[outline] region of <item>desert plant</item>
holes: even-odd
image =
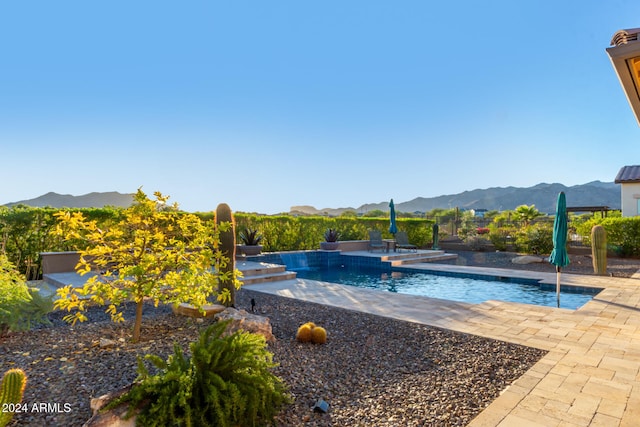
[[[322,344],[326,343],[327,337],[327,333],[326,331],[323,327],[317,326],[311,329],[311,341],[315,344]]]
[[[517,250],[531,254],[549,254],[553,249],[553,241],[552,237],[553,233],[553,229],[551,224],[541,224],[543,223],[530,226],[518,231],[516,234],[516,240],[515,242]]]
[[[174,209],[166,208],[168,197],[156,191],[155,200],[151,200],[138,188],[134,204],[122,212],[122,218],[107,228],[98,227],[95,220],[87,220],[81,212],[60,211],[56,215],[59,221],[55,230],[56,236],[85,242],[85,249],[80,250],[80,261],[76,269],[82,275],[94,272],[82,288],[64,287],[57,290],[59,298],[55,303],[56,308],[76,312],[65,316],[65,320],[73,323],[86,320],[84,313],[89,303],[108,306],[107,311],[115,322],[124,320],[118,306],[125,301],[133,300],[137,306],[133,330],[133,342],[140,339],[143,304],[146,298],[157,304],[161,302],[176,304],[187,302],[199,308],[205,304],[209,296],[216,293],[219,272],[211,270],[212,265],[225,263],[226,259],[217,248],[219,230],[228,230],[228,226],[216,228],[191,214],[179,213]],[[221,301],[228,297],[228,293],[221,292],[216,295]]]
[[[591,231],[591,238],[592,260],[594,271],[595,274],[602,275],[606,275],[607,265],[607,244],[606,239],[607,235],[605,229],[600,225],[594,225]]]
[[[306,342],[310,342],[312,338],[312,331],[313,327],[308,324],[303,324],[298,328],[296,336],[296,340],[299,342],[305,343]]]
[[[0,412],[0,427],[6,426],[12,419],[15,411],[14,408],[21,403],[26,383],[26,374],[20,369],[14,368],[5,372],[0,383],[0,404],[2,408]]]
[[[326,230],[324,234],[324,238],[326,242],[337,242],[340,236],[340,234],[336,229],[330,228]]]
[[[514,214],[514,219],[521,222],[524,227],[528,227],[533,220],[545,215],[539,211],[534,205],[520,205],[515,209]]]
[[[245,245],[251,246],[255,246],[259,245],[263,238],[257,229],[245,228],[241,233],[240,231],[239,236]]]
[[[18,307],[31,300],[27,284],[23,277],[9,260],[4,253],[0,253],[0,336],[14,327],[19,318]]]
[[[487,246],[490,242],[487,238],[481,237],[476,234],[469,234],[464,238],[464,243],[469,246],[472,251],[482,251],[486,250]]]
[[[433,243],[431,248],[435,250],[439,249],[439,225],[435,222],[432,226],[432,239]]]
[[[129,404],[129,417],[138,409],[142,412],[137,415],[136,426],[209,426],[252,426],[272,423],[280,408],[290,400],[285,385],[270,369],[277,366],[272,360],[272,354],[266,350],[266,342],[262,335],[239,331],[229,335],[224,333],[229,321],[215,323],[202,331],[198,340],[190,345],[191,357],[186,356],[176,343],[173,354],[164,362],[159,356],[149,355],[138,359],[138,379],[129,392],[109,404],[108,409],[125,402]],[[160,371],[153,376],[145,366],[144,359],[149,361]]]
[[[216,266],[219,276],[218,292],[227,296],[222,302],[228,307],[233,307],[235,304],[235,290],[240,287],[238,279],[238,275],[235,268],[236,248],[235,231],[235,222],[233,214],[229,206],[223,202],[217,206],[215,220],[220,242],[220,249],[222,256]]]
[[[0,337],[10,330],[29,330],[34,324],[45,323],[49,323],[47,315],[53,308],[52,298],[48,297],[44,297],[35,289],[29,288],[24,278],[7,258],[4,254],[0,254]]]
[[[327,338],[327,334],[326,330],[322,327],[316,325],[312,322],[307,322],[299,327],[296,336],[296,340],[303,343],[310,342],[317,344],[324,344]]]

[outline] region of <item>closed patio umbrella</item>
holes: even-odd
[[[560,284],[561,268],[569,264],[570,260],[566,249],[568,228],[567,222],[566,197],[564,192],[560,192],[557,199],[556,211],[555,215],[553,233],[553,250],[549,258],[549,262],[556,266],[556,271],[557,273],[556,282],[557,306],[560,307]]]
[[[390,221],[389,232],[395,236],[398,230],[397,231],[396,220],[396,214],[393,200],[392,198],[389,204],[390,212]]]

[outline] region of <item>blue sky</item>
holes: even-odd
[[[439,2],[417,1],[275,1],[96,2],[64,1],[0,2],[0,204],[36,197],[50,191],[76,195],[97,191],[135,192],[140,185],[149,195],[158,189],[188,211],[210,211],[223,201],[237,211],[272,213],[285,212],[293,205],[338,208],[394,199],[396,203],[479,188],[514,186],[527,187],[543,182],[576,185],[596,180],[612,181],[621,166],[640,163],[640,131],[604,49],[618,29],[640,27],[640,4],[637,0],[599,1],[478,1]]]

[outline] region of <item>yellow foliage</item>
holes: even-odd
[[[83,313],[89,300],[100,305],[109,304],[107,310],[113,321],[122,321],[122,315],[119,311],[121,304],[127,300],[141,304],[145,298],[149,298],[155,303],[190,303],[201,306],[212,294],[224,299],[226,295],[217,295],[218,274],[211,267],[227,260],[216,248],[219,240],[217,231],[211,221],[206,223],[193,214],[179,213],[176,205],[166,205],[169,198],[156,191],[154,201],[138,188],[133,206],[124,210],[122,220],[102,229],[97,228],[95,221],[86,220],[80,212],[61,211],[55,215],[58,221],[53,234],[66,240],[80,241],[80,260],[75,270],[83,275],[93,274],[81,289],[68,287],[57,290],[59,298],[55,303],[55,307],[69,311],[78,310],[76,314],[67,316],[68,320],[73,322],[85,320]],[[141,319],[137,317],[134,327],[134,341],[138,341]],[[239,271],[231,278],[236,287],[240,288]]]

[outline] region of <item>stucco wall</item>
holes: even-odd
[[[636,216],[640,214],[638,211],[638,201],[640,198],[640,183],[623,183],[621,186],[621,196],[622,216],[627,217]]]

